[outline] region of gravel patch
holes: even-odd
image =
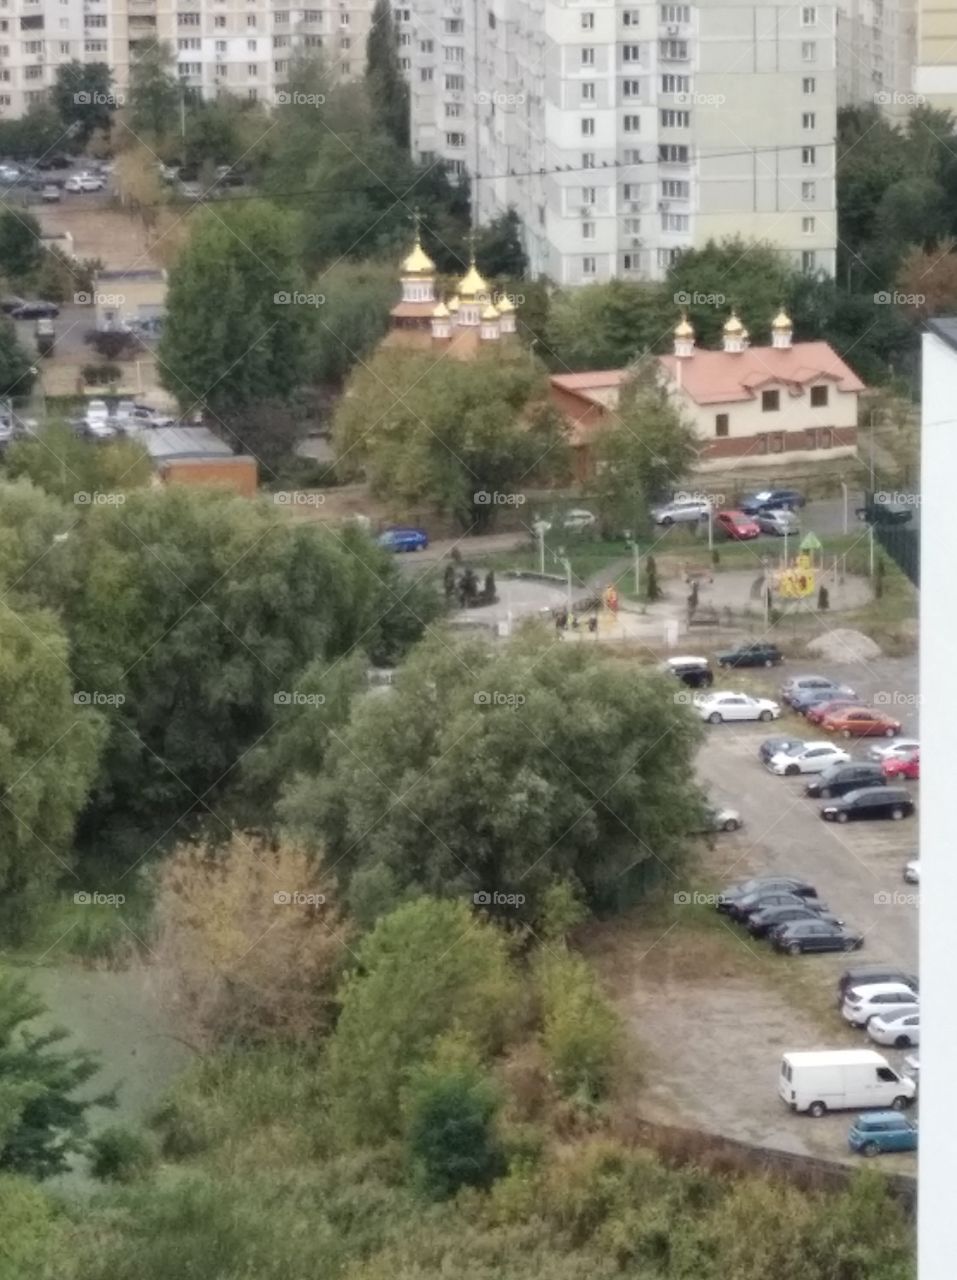
[[[861,632],[851,629],[836,629],[828,632],[808,642],[807,650],[831,662],[864,662],[881,657],[881,649],[875,641]]]

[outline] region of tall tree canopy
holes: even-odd
[[[407,149],[409,145],[409,92],[407,83],[399,62],[397,35],[389,0],[375,0],[366,48],[366,84],[377,120],[399,148]]]

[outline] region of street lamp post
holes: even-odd
[[[849,490],[846,481],[842,480],[841,486],[843,501],[843,532],[846,537],[849,531],[849,516],[848,512],[849,494]]]
[[[640,599],[641,576],[640,565],[640,548],[637,540],[633,538],[630,531],[626,535],[626,543],[632,552],[633,558],[634,580],[634,588],[636,599]]]
[[[543,577],[545,572],[545,537],[551,528],[551,522],[543,520],[536,520],[532,527],[538,542],[539,556],[539,572]]]
[[[572,612],[572,568],[570,558],[562,554],[564,548],[559,548],[559,555],[560,562],[565,570],[566,576],[566,592],[567,612],[570,620]]]

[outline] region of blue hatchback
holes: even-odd
[[[916,1150],[918,1145],[918,1131],[917,1124],[895,1110],[883,1110],[857,1116],[852,1125],[848,1135],[848,1143],[851,1150],[859,1154],[870,1156],[885,1152],[909,1151]]]
[[[397,552],[422,550],[429,546],[429,535],[421,528],[405,526],[394,526],[387,529],[378,536],[378,543],[380,547]]]

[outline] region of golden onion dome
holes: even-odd
[[[431,313],[432,318],[441,319],[449,318],[450,313],[448,309],[442,301],[440,300]]]
[[[500,314],[512,314],[516,309],[514,305],[507,296],[503,296],[497,304],[497,308]]]
[[[493,321],[500,318],[500,313],[495,304],[490,301],[481,314],[482,321]]]
[[[470,262],[469,270],[459,283],[458,292],[460,296],[473,300],[477,294],[488,292],[488,284],[477,270],[474,258]]]
[[[435,264],[424,251],[417,236],[413,249],[402,263],[401,268],[403,275],[425,275],[435,271]]]
[[[674,331],[674,337],[682,339],[694,338],[695,334],[692,326],[688,320],[687,313],[682,313],[682,319],[676,327]]]
[[[723,331],[725,335],[734,336],[740,336],[745,334],[745,330],[743,325],[736,312],[732,310],[730,317],[723,327]]]
[[[451,298],[448,304],[449,313],[453,315],[458,312],[460,306],[460,302],[457,295]]]
[[[791,319],[782,308],[778,315],[774,319],[772,323],[772,330],[777,331],[785,331],[794,329]]]

